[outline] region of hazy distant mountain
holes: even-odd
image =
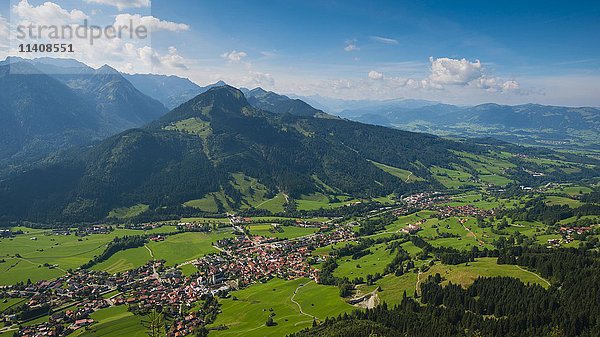
[[[86,69],[77,74],[69,74],[53,75],[58,79],[62,81],[81,95],[93,101],[99,114],[106,123],[106,127],[118,132],[128,128],[140,126],[161,116],[169,110],[158,101],[142,93],[120,73],[107,64],[96,70]]]
[[[67,86],[54,78],[40,72],[30,64],[21,62],[8,65],[0,65],[0,134],[0,167],[12,162],[11,157],[15,160],[27,160],[40,157],[54,150],[70,145],[79,145],[109,134],[101,129],[102,120],[96,113],[92,102],[79,95]]]
[[[124,77],[130,81],[136,88],[145,94],[160,101],[168,108],[172,109],[215,86],[223,86],[226,82],[220,81],[204,87],[200,86],[186,78],[182,78],[177,76],[171,76],[151,74],[124,74]]]
[[[292,99],[286,96],[277,94],[259,87],[251,90],[244,88],[240,89],[244,94],[251,105],[257,108],[272,112],[279,114],[287,113],[298,116],[305,116],[324,117],[327,115],[321,110],[316,109],[307,103],[299,99]]]
[[[530,104],[511,106],[488,103],[470,107],[463,107],[445,104],[430,104],[431,102],[408,104],[404,102],[389,101],[374,103],[340,111],[336,115],[365,123],[387,126],[413,131],[425,132],[443,135],[455,135],[469,137],[493,136],[510,142],[572,146],[599,147],[598,136],[600,132],[600,109],[587,107],[576,108]]]
[[[162,115],[168,111],[161,103],[141,93],[118,72],[107,65],[96,70],[74,60],[45,58],[30,60],[15,58],[9,58],[0,63],[1,112],[0,138],[3,145],[0,151],[0,174],[4,173],[20,166],[30,164],[55,150],[64,149],[77,145],[88,144],[129,128],[141,126]]]

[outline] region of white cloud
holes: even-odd
[[[127,8],[141,8],[148,7],[152,4],[150,0],[85,0],[85,2],[90,3],[94,3],[113,6],[118,8],[120,10]]]
[[[383,74],[380,72],[374,71],[376,70],[372,70],[368,73],[368,77],[373,80],[379,80],[383,79]]]
[[[374,41],[386,44],[395,45],[399,44],[398,40],[390,38],[378,36],[370,36],[369,38]]]
[[[478,59],[474,62],[470,62],[465,59],[436,58],[430,57],[431,67],[431,73],[428,79],[433,83],[442,85],[451,84],[455,84],[464,85],[483,76],[483,68],[481,63]]]
[[[116,16],[114,26],[116,27],[131,26],[136,27],[143,26],[147,28],[149,32],[161,30],[165,30],[173,32],[184,31],[188,30],[190,28],[187,24],[161,20],[153,16],[142,16],[138,14],[133,14],[124,13]]]
[[[482,64],[478,59],[472,62],[465,59],[437,58],[430,57],[431,69],[430,75],[425,79],[421,81],[421,88],[426,89],[444,89],[444,86],[449,85],[468,86],[486,90],[492,92],[502,92],[519,90],[519,83],[514,80],[504,80],[498,77],[489,76],[486,72]]]
[[[354,40],[350,40],[346,41],[346,45],[344,48],[345,51],[348,52],[360,50],[356,43],[357,42],[356,39],[352,39]]]
[[[69,11],[52,2],[45,2],[41,5],[37,6],[33,6],[29,4],[28,0],[21,0],[18,4],[14,5],[12,9],[13,13],[19,18],[21,22],[30,23],[34,23],[37,25],[58,25],[82,22],[84,20],[90,18],[83,12],[76,9]]]
[[[243,58],[247,56],[247,53],[240,51],[238,51],[234,50],[230,52],[226,52],[222,54],[221,55],[222,58],[226,59],[230,62],[236,62],[234,63],[240,62]]]
[[[187,70],[189,69],[184,58],[178,54],[178,52],[176,48],[172,46],[168,48],[167,54],[161,54],[151,47],[149,46],[144,46],[139,48],[130,43],[125,43],[122,49],[122,51],[128,61],[139,60],[142,64],[144,69],[160,70],[164,71],[183,70]],[[122,67],[128,72],[141,71],[140,67],[136,67],[132,62],[128,62]]]

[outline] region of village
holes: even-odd
[[[318,272],[309,262],[311,251],[319,247],[354,239],[355,234],[349,226],[335,225],[323,232],[288,240],[277,240],[260,236],[244,235],[218,241],[215,246],[220,252],[181,264],[193,264],[199,271],[190,276],[183,276],[179,268],[166,266],[164,261],[150,261],[144,266],[113,275],[106,272],[78,269],[51,281],[40,281],[36,283],[0,287],[2,298],[29,298],[18,310],[6,310],[0,319],[7,327],[17,323],[23,326],[15,335],[25,337],[66,336],[76,330],[88,327],[96,322],[89,315],[98,310],[112,306],[127,306],[129,311],[142,314],[156,308],[166,311],[172,319],[167,336],[184,336],[207,323],[203,318],[205,314],[193,308],[201,300],[258,282],[264,282],[275,277],[290,279],[305,277],[318,281]],[[22,324],[49,314],[47,322],[27,326]],[[162,236],[152,236],[156,240],[161,240]],[[59,231],[53,235],[65,235]]]

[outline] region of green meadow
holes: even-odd
[[[91,314],[90,317],[96,321],[93,325],[78,330],[69,335],[69,337],[98,337],[102,336],[119,337],[143,337],[147,336],[146,329],[141,325],[142,318],[127,311],[127,306],[123,305],[121,306],[105,308],[97,311]]]
[[[142,232],[133,230],[117,229],[108,234],[96,234],[83,237],[78,237],[72,234],[67,236],[59,235],[51,235],[51,231],[21,228],[26,233],[12,238],[0,239],[0,258],[6,261],[0,264],[0,284],[13,284],[17,282],[24,282],[28,279],[34,282],[39,280],[55,278],[64,274],[66,270],[76,268],[87,262],[104,250],[107,243],[117,236],[140,234]]]
[[[118,252],[105,261],[93,267],[93,269],[106,271],[112,273],[120,272],[141,266],[151,259],[151,252],[155,259],[164,259],[167,265],[174,265],[201,257],[208,254],[219,252],[213,247],[213,243],[221,239],[232,236],[228,229],[223,231],[205,233],[197,232],[189,232],[168,236],[164,241],[156,242],[150,242],[146,246],[126,250]]]
[[[217,337],[222,336],[243,336],[248,337],[283,336],[311,326],[313,321],[313,316],[320,320],[324,319],[329,316],[335,316],[346,311],[355,309],[340,298],[337,287],[318,285],[307,279],[285,280],[273,279],[266,283],[256,284],[244,289],[232,292],[230,298],[220,300],[222,313],[217,316],[216,322],[211,327],[226,327],[226,330],[214,330],[210,332],[209,336]],[[266,320],[272,313],[276,325],[271,327],[265,325]]]
[[[283,238],[289,239],[309,235],[318,232],[318,228],[306,228],[294,226],[274,226],[271,224],[253,224],[248,226],[249,230],[252,235],[258,235],[266,237]]]

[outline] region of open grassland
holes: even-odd
[[[106,271],[112,273],[120,272],[138,267],[143,265],[151,259],[151,251],[155,259],[165,259],[167,265],[173,265],[201,257],[208,254],[218,252],[218,250],[211,245],[215,242],[226,237],[230,237],[231,233],[227,230],[223,231],[206,233],[192,232],[178,234],[167,237],[164,241],[158,242],[150,242],[146,246],[126,250],[118,252],[105,261],[93,267],[93,269]]]
[[[557,205],[566,205],[572,208],[575,208],[580,206],[584,204],[581,201],[569,198],[558,196],[547,196],[546,199],[546,204],[550,206]]]
[[[422,181],[423,179],[413,174],[411,171],[398,168],[373,161],[369,161],[374,165],[380,169],[398,178],[407,183],[418,181]]]
[[[451,265],[436,264],[427,271],[419,275],[415,272],[410,272],[400,276],[388,275],[377,281],[376,284],[381,287],[382,291],[378,292],[378,296],[389,305],[394,305],[400,303],[406,290],[407,296],[413,296],[417,285],[417,278],[422,282],[432,275],[439,273],[443,279],[443,284],[447,284],[450,282],[467,287],[473,283],[479,277],[491,277],[502,276],[513,277],[518,279],[525,283],[538,284],[546,288],[549,288],[549,283],[538,275],[514,265],[500,265],[496,264],[496,258],[479,258],[474,262],[470,262],[469,264]]]
[[[274,226],[271,224],[254,224],[247,227],[252,235],[258,235],[266,237],[281,238],[285,238],[289,239],[309,235],[317,232],[319,230],[316,228],[306,228],[294,226]]]
[[[447,188],[451,189],[455,189],[459,188],[463,186],[478,186],[480,185],[469,180],[473,179],[472,175],[459,168],[453,169],[443,168],[434,166],[430,168],[430,171],[436,180],[437,180]]]
[[[334,276],[339,277],[347,277],[350,279],[361,277],[366,280],[366,275],[368,274],[383,273],[385,266],[391,262],[394,256],[390,254],[390,250],[386,250],[386,244],[379,244],[367,249],[372,252],[356,260],[351,257],[344,257],[338,260],[338,266],[334,271]]]
[[[286,198],[284,194],[283,193],[279,193],[274,197],[261,202],[253,206],[258,209],[264,209],[269,211],[273,213],[279,213],[284,211],[284,206],[286,202]]]
[[[147,337],[146,330],[141,324],[142,317],[137,316],[127,311],[127,306],[118,306],[116,307],[104,308],[90,315],[90,317],[96,321],[92,326],[80,329],[69,335],[69,337],[98,337],[102,336],[119,337]]]
[[[63,275],[67,269],[74,269],[91,260],[95,255],[99,255],[104,250],[107,243],[118,236],[141,234],[140,231],[120,229],[115,230],[108,234],[96,234],[83,237],[78,237],[74,235],[51,235],[51,231],[23,228],[18,228],[26,233],[12,238],[5,238],[0,240],[0,258],[5,260],[0,266],[0,284],[13,284],[17,282],[24,282],[29,279],[34,282],[39,280],[50,279]]]
[[[549,189],[547,192],[549,193],[566,194],[572,197],[582,194],[584,194],[592,192],[592,189],[588,187],[584,186],[574,185],[562,185],[557,187]]]
[[[109,212],[108,218],[127,219],[132,218],[148,210],[150,205],[142,204],[138,204],[130,207],[117,208]]]
[[[336,208],[348,205],[353,203],[360,202],[356,199],[353,199],[347,196],[339,195],[334,197],[339,201],[330,202],[330,198],[324,194],[318,193],[308,195],[303,195],[300,199],[296,200],[297,210],[308,210],[329,209]]]
[[[337,287],[318,285],[307,279],[299,279],[290,281],[278,279],[273,279],[266,283],[253,285],[247,288],[231,293],[231,298],[220,300],[222,312],[218,315],[213,327],[226,326],[227,330],[215,330],[210,332],[209,336],[243,336],[248,337],[283,336],[311,326],[314,316],[321,320],[329,316],[335,316],[346,311],[351,311],[353,307],[344,302],[339,296]],[[268,327],[264,324],[271,313],[277,326]]]

